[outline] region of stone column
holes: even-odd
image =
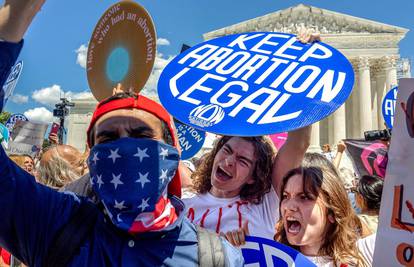
[[[360,136],[363,136],[364,131],[372,130],[371,106],[371,95],[370,66],[368,57],[359,57],[358,67],[359,77],[359,93],[358,97],[360,101],[359,104],[360,130]]]
[[[345,108],[345,104],[343,104],[333,113],[332,117],[332,121],[333,133],[332,140],[330,140],[331,145],[336,145],[339,141],[346,138],[346,120],[345,113],[346,115]]]
[[[384,71],[385,70],[381,69],[376,78],[377,99],[377,110],[378,128],[376,129],[383,129],[384,125],[384,121],[382,111],[382,102],[385,95],[384,94],[386,91],[386,85],[385,80]]]
[[[314,152],[319,152],[321,151],[320,136],[320,126],[319,122],[315,122],[317,123],[312,124],[312,129],[311,138],[310,142],[309,151]]]
[[[397,57],[395,56],[386,56],[384,59],[384,64],[386,83],[386,92],[390,91],[393,87],[397,86],[397,74],[396,65]]]
[[[347,125],[348,131],[349,133],[347,137],[353,138],[357,138],[361,137],[360,134],[360,127],[359,114],[360,116],[359,107],[359,101],[360,103],[359,94],[359,81],[358,62],[359,62],[358,58],[354,58],[350,61],[352,64],[355,76],[355,78],[354,87],[350,97],[350,100],[348,104],[347,115],[350,116],[349,121]]]

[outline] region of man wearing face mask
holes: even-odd
[[[185,218],[183,211],[184,205],[178,198],[181,191],[180,179],[177,171],[179,155],[170,116],[159,104],[142,96],[121,93],[104,100],[97,106],[88,130],[88,143],[91,149],[88,161],[92,187],[99,200],[99,205],[92,204],[86,200],[69,193],[59,193],[37,183],[26,173],[9,160],[1,148],[0,153],[0,204],[4,208],[0,225],[0,244],[30,266],[198,266],[205,253],[200,249],[199,234],[196,227]],[[241,254],[223,239],[217,239],[221,245],[221,266],[240,266],[244,263]],[[68,239],[68,228],[73,227],[78,219],[79,232],[72,232],[72,236],[77,236],[79,245],[71,255],[59,255],[59,244],[66,244],[66,253],[73,242],[63,241]],[[88,224],[93,217],[91,228],[86,230],[81,224]],[[216,251],[214,249],[207,256],[214,255]]]

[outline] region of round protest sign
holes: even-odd
[[[394,115],[398,91],[398,87],[395,87],[389,91],[385,96],[382,103],[382,114],[387,127],[390,129],[394,128],[393,127]]]
[[[288,267],[292,266],[311,267],[315,267],[315,265],[303,255],[294,249],[272,240],[251,236],[246,236],[246,244],[242,248],[242,253],[245,261],[245,265],[254,266],[279,266]]]
[[[175,128],[176,126],[178,140],[180,144],[181,150],[181,159],[183,160],[188,159],[194,156],[202,147],[204,143],[206,137],[206,133],[204,131],[198,130],[190,126],[184,124],[176,120],[175,121]]]
[[[17,113],[12,115],[11,115],[9,119],[7,121],[5,125],[8,128],[9,132],[12,132],[14,126],[17,121],[28,121],[28,120],[26,116],[22,114]]]
[[[306,126],[318,121],[329,115],[342,105],[351,93],[354,82],[354,74],[351,64],[340,52],[323,43],[301,44],[294,35],[281,33],[253,32],[224,36],[204,42],[186,50],[171,61],[162,72],[158,84],[158,94],[162,103],[171,114],[183,123],[214,133],[226,135],[252,136],[284,132]]]
[[[132,88],[135,92],[139,92],[144,86],[152,70],[156,53],[156,35],[154,26],[151,17],[143,7],[132,1],[122,1],[111,6],[102,16],[97,24],[90,40],[87,55],[87,74],[89,85],[93,94],[97,100],[101,100],[112,95],[112,90],[120,82],[125,89]]]

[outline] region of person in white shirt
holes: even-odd
[[[288,139],[276,156],[274,146],[268,137],[238,137],[224,136],[218,141],[213,149],[206,157],[203,162],[192,175],[193,183],[190,194],[187,193],[183,200],[187,208],[187,217],[194,223],[216,232],[225,234],[229,241],[236,246],[241,244],[247,231],[247,224],[251,235],[265,238],[272,239],[275,232],[275,225],[279,216],[279,199],[278,194],[282,177],[291,169],[300,166],[305,152],[309,146],[311,127],[306,127],[289,133]],[[246,231],[236,231],[242,228]],[[234,235],[230,233],[239,233]]]
[[[350,266],[372,266],[372,254],[375,237],[368,240],[361,239],[362,228],[361,223],[352,208],[345,189],[337,175],[327,168],[312,166],[307,167],[302,167],[291,170],[283,179],[281,186],[282,195],[280,205],[281,220],[278,222],[275,240],[296,249],[306,256],[318,266]]]

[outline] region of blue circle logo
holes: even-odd
[[[107,77],[113,82],[118,82],[122,81],[128,72],[129,68],[130,60],[128,51],[125,48],[121,47],[116,47],[110,54],[107,60],[106,69]]]
[[[227,135],[254,136],[289,131],[309,125],[324,118],[332,113],[343,104],[351,93],[354,82],[354,73],[350,62],[338,51],[324,43],[301,44],[294,35],[274,32],[252,32],[225,36],[204,42],[186,50],[171,61],[163,71],[158,82],[158,93],[162,104],[175,118],[188,125],[217,134]]]
[[[394,88],[389,91],[388,91],[383,100],[382,105],[382,114],[387,127],[391,130],[393,128],[393,124],[395,111],[395,107],[397,98],[398,91],[398,87],[394,87]]]

